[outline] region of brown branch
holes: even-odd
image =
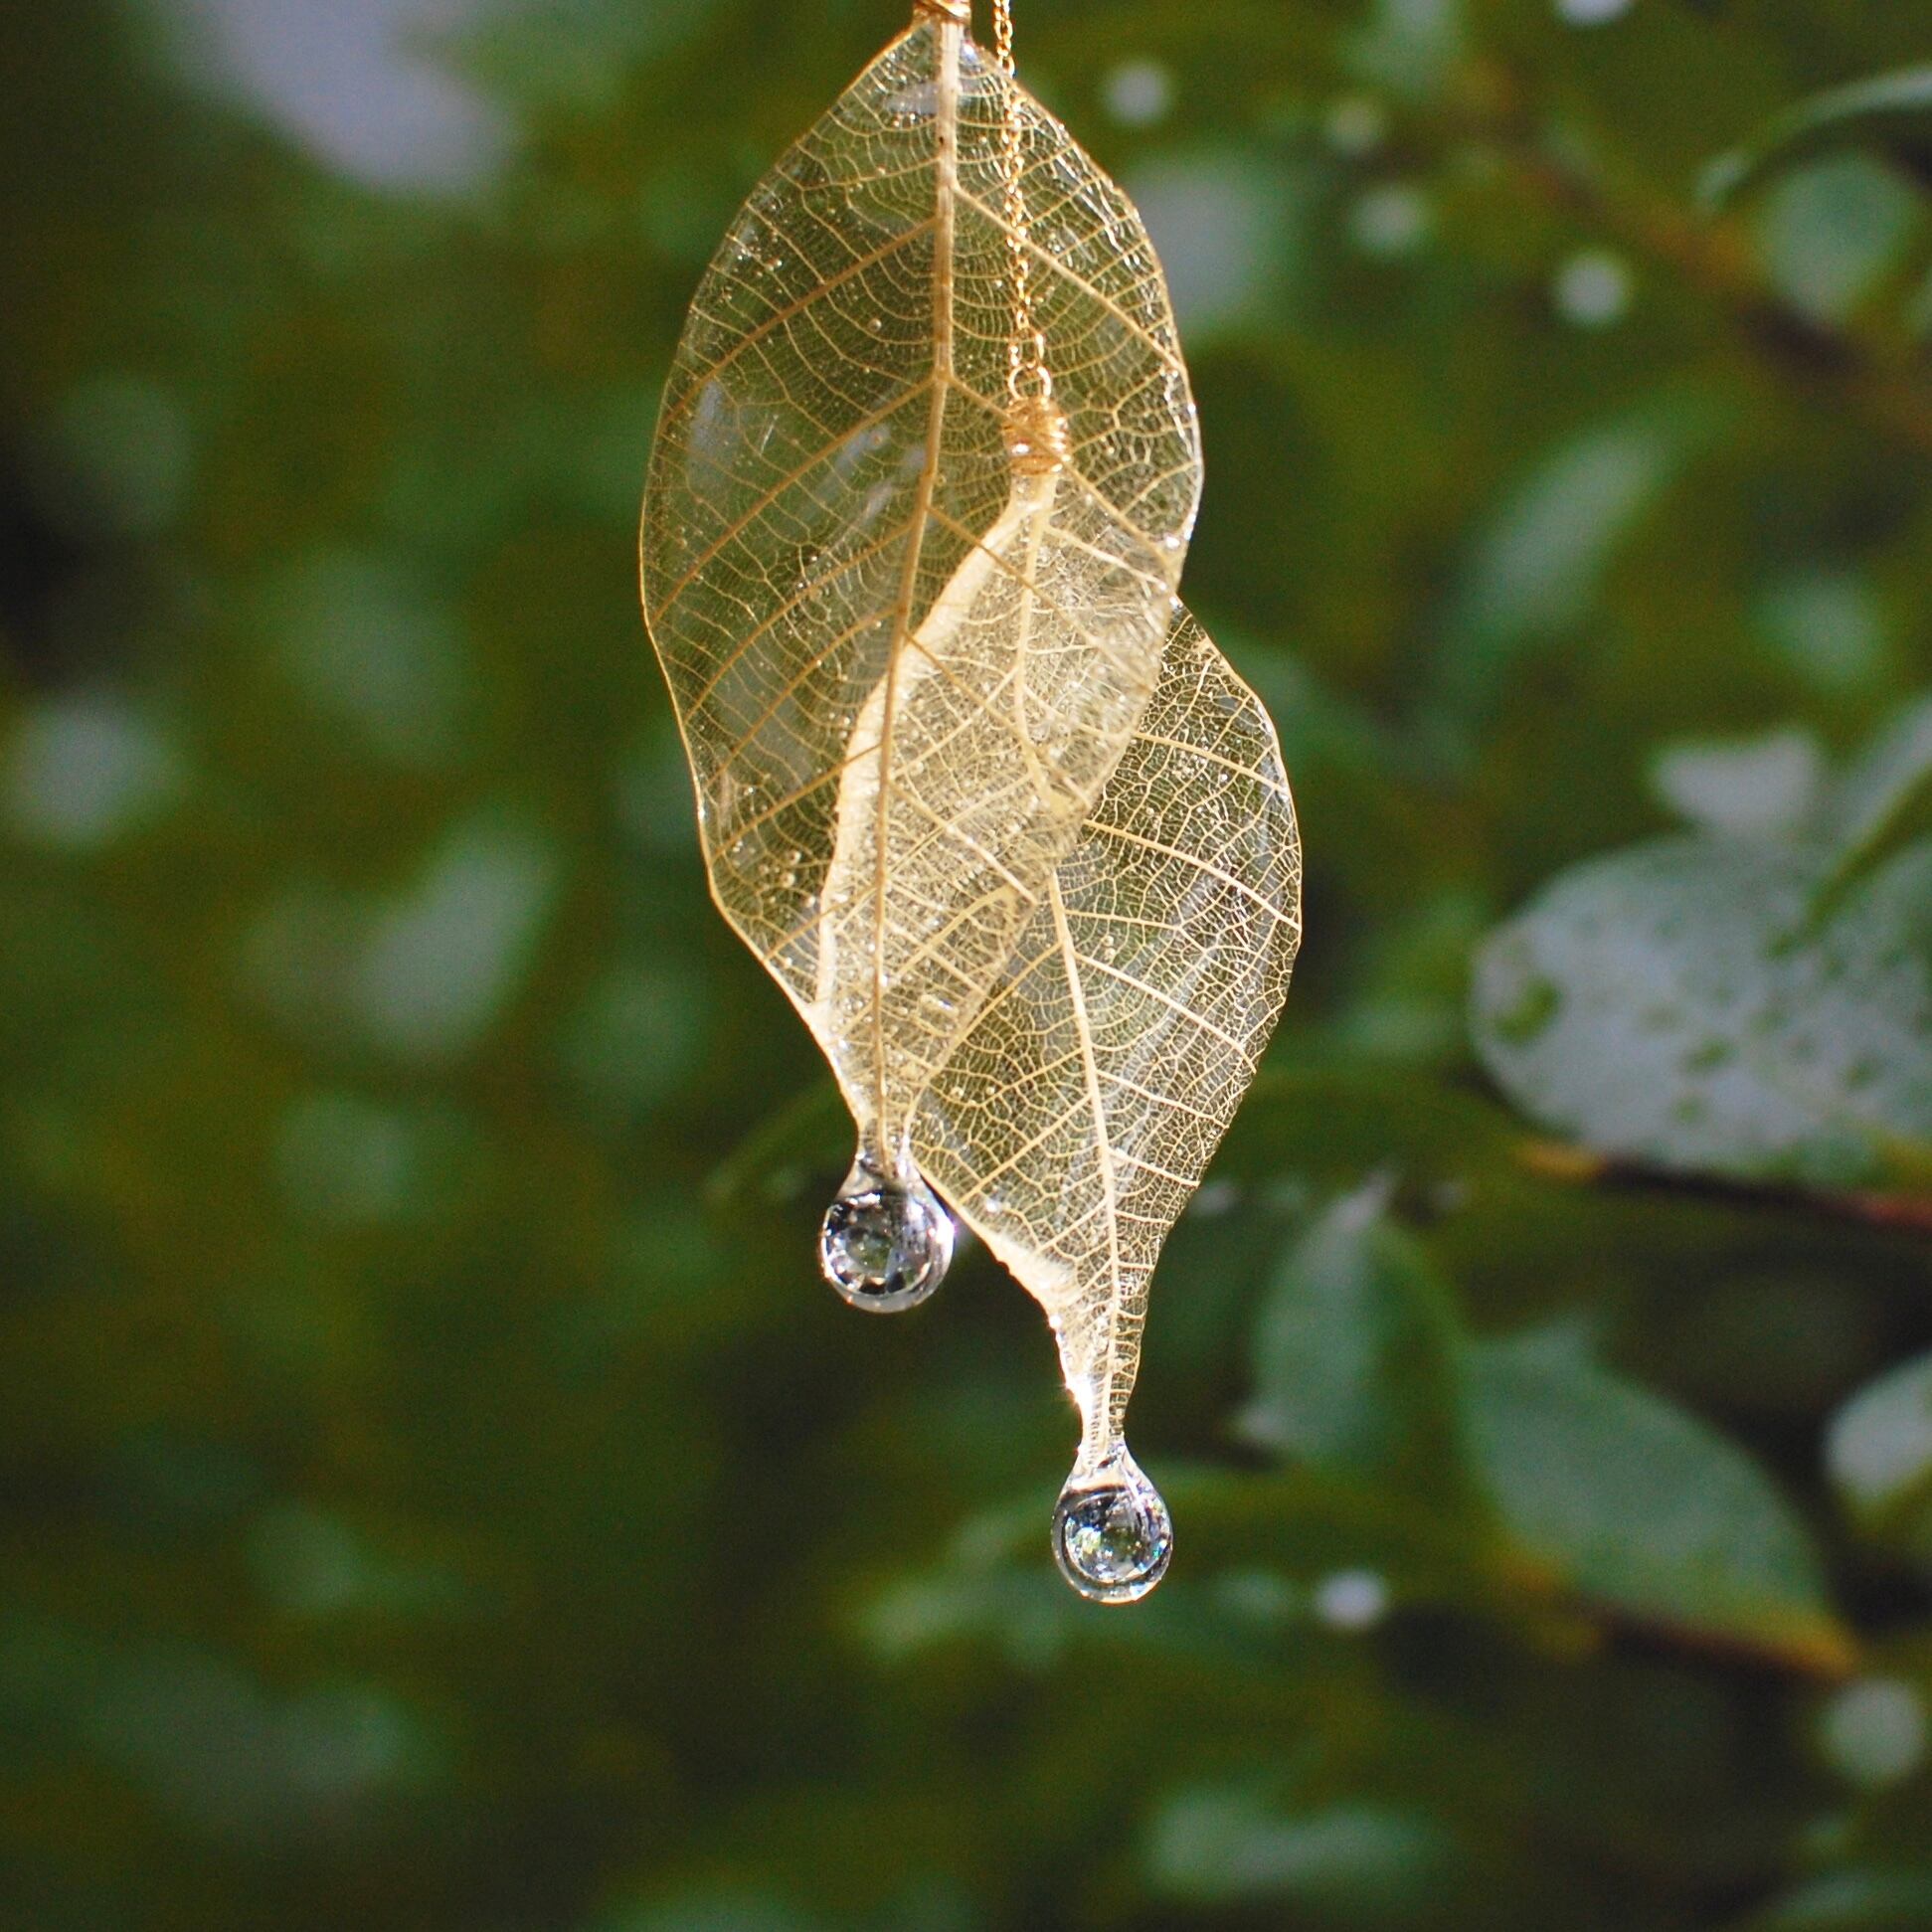
[[[1745,1209],[1783,1211],[1841,1224],[1932,1240],[1932,1196],[1856,1190],[1836,1191],[1788,1183],[1767,1183],[1674,1169],[1656,1163],[1598,1152],[1559,1142],[1531,1141],[1517,1148],[1519,1164],[1538,1177],[1557,1182],[1619,1191],[1668,1193],[1680,1198]]]
[[[1699,1626],[1663,1615],[1583,1597],[1576,1600],[1579,1613],[1609,1637],[1718,1665],[1784,1671],[1830,1683],[1842,1683],[1858,1674],[1861,1653],[1856,1637],[1828,1616],[1792,1624],[1783,1630],[1746,1633]]]
[[[1405,99],[1398,118],[1413,134],[1384,151],[1384,159],[1402,160],[1412,140],[1415,165],[1434,167],[1458,145],[1474,146],[1498,162],[1502,181],[1522,199],[1569,216],[1639,258],[1665,267],[1702,295],[1727,323],[1760,371],[1850,407],[1887,439],[1932,456],[1932,390],[1924,380],[1921,348],[1903,334],[1854,319],[1833,325],[1796,309],[1767,279],[1745,233],[1734,219],[1706,217],[1600,155],[1585,159],[1553,132],[1559,117],[1526,77],[1490,54],[1473,58],[1449,85],[1447,103],[1435,108]],[[1324,73],[1331,85],[1358,86],[1358,77],[1334,65],[1341,10],[1281,6],[1278,0],[1226,0],[1189,31],[1211,35],[1215,49],[1264,71]],[[1147,0],[1121,0],[1110,16],[1110,29],[1125,41],[1159,47],[1179,34],[1171,9]],[[1035,43],[1045,58],[1075,72],[1092,54],[1088,24],[1036,30]]]
[[[1468,71],[1457,102],[1439,122],[1439,133],[1485,147],[1501,164],[1505,181],[1519,194],[1578,220],[1638,257],[1667,266],[1713,304],[1762,363],[1809,389],[1843,394],[1873,429],[1932,455],[1932,392],[1919,377],[1915,344],[1853,319],[1831,325],[1792,307],[1766,279],[1746,239],[1734,221],[1702,218],[1637,180],[1596,163],[1589,167],[1549,139],[1541,118],[1517,78],[1487,62]]]

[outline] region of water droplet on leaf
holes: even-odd
[[[954,1224],[935,1194],[915,1176],[911,1185],[886,1180],[870,1162],[861,1158],[825,1216],[820,1235],[820,1261],[826,1278],[848,1305],[872,1313],[896,1313],[920,1305],[938,1289],[951,1265],[955,1238]]]
[[[1053,1530],[1053,1551],[1064,1577],[1083,1597],[1100,1604],[1117,1605],[1137,1602],[1154,1588],[1167,1569],[1173,1546],[1172,1520],[1161,1496],[1122,1445],[1093,1477],[1070,1479],[1056,1505]]]

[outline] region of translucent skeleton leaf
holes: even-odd
[[[1163,1509],[1126,1451],[1123,1420],[1138,1368],[1149,1279],[1168,1232],[1189,1199],[1248,1086],[1285,998],[1300,936],[1301,852],[1295,815],[1271,719],[1191,616],[1178,615],[1154,697],[1076,848],[1063,862],[973,1028],[934,1079],[914,1129],[919,1162],[964,1218],[1048,1312],[1083,1422],[1083,1447],[1062,1504],[1056,1548],[1076,1585],[1092,1596],[1131,1598],[1157,1581],[1169,1540]]]
[[[796,1004],[831,1062],[860,1132],[861,1163],[892,1185],[914,1185],[909,1133],[920,1098],[974,1021],[1121,759],[1152,692],[1201,481],[1195,415],[1160,269],[1136,212],[1058,123],[978,51],[948,9],[928,6],[753,193],[703,282],[673,368],[653,453],[641,544],[645,608],[694,767],[707,862],[719,907]],[[1018,260],[1023,260],[1054,404],[1011,402]]]
[[[793,1000],[828,1057],[859,1130],[859,1158],[823,1229],[825,1271],[849,1301],[883,1311],[923,1299],[944,1272],[953,1230],[927,1175],[1050,1313],[1084,1442],[1056,1518],[1055,1552],[1078,1589],[1105,1602],[1133,1601],[1159,1580],[1172,1542],[1164,1507],[1126,1450],[1123,1431],[1153,1265],[1245,1090],[1279,1010],[1299,938],[1300,849],[1273,726],[1175,597],[1201,484],[1195,416],[1160,268],[1137,213],[1061,127],[969,40],[964,0],[921,0],[913,22],[753,194],[699,289],[664,401],[644,510],[644,603],[693,765],[707,864],[720,908]]]

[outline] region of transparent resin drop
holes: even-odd
[[[954,1224],[935,1194],[915,1175],[910,1184],[887,1180],[875,1164],[861,1156],[823,1220],[820,1238],[820,1263],[826,1279],[850,1306],[872,1313],[895,1313],[918,1306],[932,1295],[944,1280],[954,1254]]]
[[[1054,1555],[1065,1578],[1081,1595],[1097,1603],[1113,1605],[1137,1602],[1153,1589],[1166,1571],[1174,1547],[1171,1519],[1163,1499],[1122,1445],[1093,1476],[1071,1478],[1056,1505],[1053,1530]]]

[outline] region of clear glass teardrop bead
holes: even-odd
[[[955,1243],[955,1225],[935,1194],[915,1173],[909,1181],[888,1180],[874,1164],[862,1156],[824,1217],[820,1238],[820,1261],[825,1278],[849,1305],[870,1313],[895,1313],[918,1306],[938,1289],[951,1265]]]
[[[1173,1549],[1172,1521],[1165,1502],[1123,1444],[1119,1444],[1098,1471],[1070,1479],[1056,1505],[1053,1529],[1053,1552],[1063,1575],[1076,1591],[1091,1601],[1109,1605],[1135,1603],[1151,1591],[1165,1574]]]

